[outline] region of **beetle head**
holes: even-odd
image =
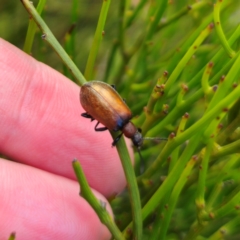
[[[141,133],[137,128],[137,130],[133,136],[131,138],[134,145],[135,146],[139,149],[142,145],[143,143],[143,138]]]

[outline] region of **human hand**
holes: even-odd
[[[79,101],[79,87],[58,72],[32,58],[0,38],[0,91],[1,95],[0,102],[0,127],[1,131],[0,140],[0,153],[13,161],[8,161],[0,158],[0,212],[1,216],[0,227],[0,239],[7,239],[11,232],[16,232],[16,239],[65,239],[110,239],[110,234],[88,203],[79,194],[79,186],[76,181],[71,162],[75,157],[80,161],[89,183],[98,199],[107,202],[105,198],[118,193],[125,187],[126,182],[116,148],[111,147],[112,139],[108,131],[99,133],[94,132],[95,122],[91,122],[79,115],[84,112]],[[107,209],[111,213],[110,205],[107,205]]]

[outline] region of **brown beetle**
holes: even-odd
[[[86,113],[80,114],[84,117],[89,118],[93,121],[94,120],[98,121],[95,127],[95,131],[103,131],[108,129],[112,131],[123,131],[113,142],[112,144],[114,147],[123,134],[128,138],[130,138],[135,146],[139,149],[143,143],[143,138],[140,130],[131,122],[132,114],[130,110],[124,101],[115,89],[114,87],[106,83],[99,81],[92,81],[87,83],[86,83],[81,87],[80,96],[80,102]],[[96,128],[99,123],[103,124],[105,127]]]

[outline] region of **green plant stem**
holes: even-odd
[[[236,216],[236,217],[232,219],[227,223],[223,225],[209,237],[208,236],[208,240],[216,240],[223,239],[223,236],[226,239],[230,238],[232,233],[237,233],[239,232],[240,222],[240,216]]]
[[[198,100],[203,96],[203,90],[202,88],[197,91],[191,96],[186,100],[181,102],[178,106],[174,107],[172,111],[163,119],[162,120],[159,124],[154,127],[148,132],[147,136],[155,136],[153,135],[157,133],[155,132],[161,132],[168,123],[173,121],[173,119],[177,119],[185,112],[189,109],[191,104],[192,104]],[[217,82],[224,71],[225,73],[226,69],[228,69],[230,65],[234,62],[235,58],[233,59],[231,59],[229,63],[223,67],[221,71],[215,75],[213,79],[210,82],[210,84],[213,84]]]
[[[214,4],[214,14],[213,12],[215,27],[216,25],[216,31],[224,49],[225,49],[227,53],[230,58],[234,57],[235,53],[231,48],[228,42],[222,29],[220,18],[220,10],[221,4],[223,0],[217,0],[216,4]]]
[[[155,33],[159,22],[163,14],[166,9],[168,1],[167,0],[164,0],[156,2],[158,4],[154,7],[157,9],[154,9],[154,15],[149,19],[150,21],[149,27],[146,36],[146,42],[150,41]]]
[[[206,181],[207,177],[209,161],[210,155],[213,150],[214,140],[214,138],[210,138],[208,143],[206,147],[205,152],[203,157],[202,162],[200,166],[198,184],[197,182],[196,200],[196,204],[198,211],[198,220],[201,221],[201,216],[203,211],[204,212],[206,207],[205,198]]]
[[[75,173],[81,189],[80,191],[80,195],[88,202],[95,211],[103,224],[107,226],[107,227],[110,231],[115,239],[124,240],[124,239],[121,233],[117,227],[109,214],[106,209],[106,203],[104,203],[98,200],[92,192],[85,176],[82,168],[80,164],[76,159],[72,163]]]
[[[79,2],[78,0],[74,0],[72,1],[71,18],[70,28],[65,35],[64,39],[65,41],[64,47],[66,51],[70,57],[73,61],[75,60],[76,50],[75,52],[75,47],[76,29],[76,25],[78,18]],[[66,74],[64,75],[68,76],[70,75],[69,72],[64,69]]]
[[[139,180],[146,177],[149,178],[155,171],[155,170],[160,168],[163,161],[167,159],[167,158],[170,154],[172,149],[174,149],[185,141],[192,137],[195,132],[200,131],[202,131],[199,129],[203,129],[208,121],[213,119],[217,116],[229,106],[233,104],[238,98],[240,94],[240,86],[237,86],[228,96],[223,99],[213,108],[208,112],[198,121],[190,127],[183,133],[176,137],[168,144],[166,146],[163,150],[159,155],[156,160],[145,172],[140,178]]]
[[[223,172],[230,172],[231,168],[237,163],[238,157],[237,155],[231,155],[227,160],[226,162],[221,168],[215,179],[216,179],[216,182],[214,187],[207,199],[206,211],[209,212],[212,210],[217,203],[218,198],[219,198],[223,188],[223,181],[226,176]]]
[[[240,53],[239,53],[228,73],[223,81],[220,82],[217,92],[214,95],[210,103],[209,104],[207,111],[208,111],[212,108],[218,103],[220,99],[224,98],[226,95],[233,87],[234,80],[239,76],[240,57]]]
[[[28,12],[33,18],[36,23],[43,33],[42,38],[48,42],[49,44],[56,52],[69,69],[80,85],[83,85],[86,81],[84,77],[80,71],[78,69],[74,63],[56,39],[52,33],[34,7],[32,3],[28,0],[21,0],[24,6]]]
[[[179,157],[180,148],[179,146],[175,148],[172,153],[171,156],[169,168],[169,174],[175,165]],[[185,126],[189,117],[188,113],[186,113],[182,118],[179,125],[176,136],[177,136],[183,132],[184,132],[185,128]]]
[[[167,97],[169,93],[170,88],[174,85],[174,83],[177,79],[189,60],[196,51],[200,45],[204,40],[210,33],[212,29],[213,26],[210,24],[204,31],[200,34],[192,45],[189,49],[185,55],[178,64],[170,76],[165,86],[164,90],[164,94],[159,100],[158,104],[162,105]],[[154,120],[150,118],[156,118],[156,116],[154,115],[150,116],[149,114],[147,121],[143,123],[142,128],[143,135],[146,133],[150,126],[149,127],[149,122],[153,122]]]
[[[180,106],[176,107],[158,124],[160,133],[164,127],[167,123],[172,121],[172,119],[176,119],[182,115],[185,111],[189,111],[187,106],[191,103],[191,104],[196,101],[203,96],[203,91],[204,90],[200,89],[188,99],[184,102],[182,102]],[[173,59],[171,60],[170,65],[166,68],[170,73],[172,72],[176,62],[180,62],[182,56],[184,52],[186,52],[190,45],[201,33],[212,20],[212,14],[207,17],[199,27],[187,40],[181,48],[181,51],[174,55]],[[205,69],[205,66],[188,84],[189,88],[193,88],[194,84],[199,83],[202,75]],[[231,64],[232,61],[230,61],[221,69],[220,73],[215,75],[214,79],[209,82],[214,85],[219,79],[218,75],[219,76],[227,70]],[[240,24],[238,26],[228,41],[231,45],[239,38],[240,32]],[[220,49],[218,53],[209,61],[215,63],[222,58],[224,53],[223,49]],[[149,116],[146,120],[146,129],[148,129],[155,121],[159,116],[154,114],[150,120]],[[177,87],[175,91],[170,90],[169,94],[169,98],[176,95]],[[154,136],[156,131],[155,127],[153,131],[149,132],[148,136]],[[227,4],[227,1],[223,2],[224,8]]]
[[[162,185],[160,186],[147,203],[142,210],[142,215],[143,221],[150,213],[154,212],[153,211],[159,204],[162,200],[168,193],[173,187],[179,177],[187,162],[190,158],[194,151],[199,141],[199,136],[194,136],[190,141],[188,145],[185,149],[176,165],[175,164],[174,168],[164,181]],[[132,221],[127,227],[126,229],[131,228],[132,226]],[[169,153],[173,148],[168,148]]]
[[[204,198],[205,194],[206,180],[208,168],[210,155],[213,149],[214,141],[214,139],[210,139],[206,147],[205,152],[203,157],[202,162],[200,166],[199,177],[198,181],[197,194],[196,200],[199,204],[201,209],[204,205],[205,208]]]
[[[112,67],[113,69],[114,67],[114,65],[116,57],[119,44],[119,41],[118,40],[114,40],[113,45],[112,43],[112,48],[111,48],[109,56],[107,61],[106,68],[104,76],[104,78],[103,78],[105,82],[109,83],[110,82],[109,79]]]
[[[195,222],[188,233],[184,240],[195,240],[197,236],[199,236],[200,233],[204,228],[207,224],[203,224],[199,222]]]
[[[31,54],[32,47],[35,34],[35,33],[37,29],[36,23],[30,17],[29,24],[25,41],[23,51],[29,54]],[[42,12],[46,2],[46,0],[40,0],[36,9],[39,15],[41,15]]]
[[[235,119],[219,134],[217,138],[217,142],[222,145],[223,144],[230,138],[234,131],[238,128],[240,120],[240,112],[239,112]],[[233,108],[230,109],[233,110]]]
[[[169,227],[170,221],[175,207],[177,203],[177,201],[182,190],[187,181],[192,169],[194,166],[196,162],[197,158],[196,156],[193,156],[189,162],[188,162],[179,179],[175,185],[168,203],[168,208],[165,209],[165,212],[163,220],[160,227],[160,233],[158,237],[158,239],[165,240],[166,238],[167,231]]]
[[[188,50],[186,54],[184,56],[180,61],[170,76],[166,84],[165,91],[168,95],[168,93],[171,87],[177,79],[180,74],[187,63],[199,47],[209,34],[211,33],[213,26],[214,25],[210,24],[203,30],[191,46]]]
[[[225,52],[223,48],[222,48],[208,61],[216,65],[219,61],[220,62],[222,63],[222,59],[225,59]],[[203,67],[196,75],[196,76],[192,78],[193,79],[188,82],[189,89],[190,88],[194,87],[197,83],[199,83],[203,73],[204,73],[206,67]],[[231,36],[229,40],[229,44],[232,46],[239,38],[240,34],[240,23],[234,32]],[[219,73],[222,72],[227,72],[228,69],[227,65],[231,66],[233,61],[231,60],[237,56],[234,56],[233,58],[229,60],[225,65],[224,63],[223,69],[221,66],[221,70]],[[214,77],[214,79],[210,79],[210,84],[215,84],[218,80],[219,82],[220,77],[218,77],[216,78],[215,76],[220,76],[223,74],[219,75],[220,74],[216,73]],[[171,97],[173,94],[173,97],[176,93],[174,91],[171,93]],[[224,69],[226,70],[222,71]],[[221,62],[220,60],[221,58]],[[217,80],[214,80],[215,79]]]
[[[178,51],[175,53],[166,69],[170,73],[172,73],[176,67],[176,63],[179,63],[180,61],[186,53],[191,45],[192,45],[194,41],[198,38],[202,31],[207,28],[207,26],[211,23],[213,18],[213,17],[211,13],[210,15],[206,17],[200,25],[184,42],[180,48],[180,51]]]
[[[236,60],[231,68],[228,73],[226,77],[220,85],[217,91],[213,97],[206,112],[208,112],[211,107],[212,107],[220,101],[220,99],[221,99],[226,96],[227,92],[228,93],[233,87],[234,89],[233,82],[236,78],[239,71],[240,59],[240,54],[239,54]],[[230,107],[231,108],[234,104],[236,102],[232,102],[227,108],[223,109],[222,113],[219,114],[218,118],[214,119],[209,125],[208,129],[205,131],[204,135],[208,137],[212,134],[212,129],[216,129],[219,123],[227,113]]]
[[[172,122],[173,119],[176,119],[180,117],[183,113],[189,109],[189,106],[195,102],[203,96],[203,89],[200,89],[196,92],[186,100],[182,102],[176,107],[157,125],[148,132],[147,136],[153,136],[157,132],[162,132],[163,128],[169,123],[167,122]],[[210,81],[210,84],[214,84],[217,82],[224,72],[226,72],[236,59],[236,56],[228,62]],[[239,36],[240,32],[240,25],[239,25],[233,34],[230,39],[231,43],[233,44]],[[212,62],[216,62],[219,57],[220,58],[221,56],[222,50],[220,50],[216,55],[220,56],[218,57],[214,57],[211,61]],[[200,70],[201,74],[197,74],[196,76],[200,75],[203,73],[204,69]]]
[[[210,156],[214,159],[218,159],[224,156],[226,156],[230,154],[239,153],[240,153],[240,140],[238,140],[234,142],[226,145],[222,147],[219,148],[218,151],[215,152]]]
[[[209,85],[209,79],[213,65],[214,64],[211,63],[207,64],[207,66],[203,74],[201,84],[206,97],[208,96],[212,89]]]
[[[166,82],[168,73],[166,72],[163,73],[163,74],[158,80],[152,91],[151,96],[149,98],[146,108],[146,118],[149,115],[153,114],[154,107],[157,101],[161,96],[164,92],[165,85],[163,84]],[[146,90],[146,85],[145,88]]]
[[[195,150],[196,147],[199,142],[199,136],[194,136],[190,141],[189,143],[182,154],[179,160],[176,164],[173,169],[164,181],[162,185],[160,186],[147,203],[142,210],[142,216],[143,220],[153,212],[153,211],[162,201],[167,192],[171,191],[174,185],[179,178],[186,164]],[[168,148],[167,150],[168,154],[173,148]],[[130,223],[127,228],[132,226],[132,223]],[[165,150],[164,155],[166,152]]]
[[[147,0],[141,0],[133,11],[130,17],[128,18],[127,19],[125,24],[125,28],[128,28],[136,18],[141,10],[147,2]]]
[[[203,218],[203,219],[208,221],[214,218],[218,218],[219,219],[225,216],[234,212],[239,211],[240,195],[240,187],[239,185],[235,191],[236,193],[223,205],[218,208],[219,209],[212,210],[210,214],[206,214]]]
[[[197,2],[191,5],[185,6],[175,14],[170,17],[165,22],[161,22],[158,26],[158,30],[162,29],[167,26],[168,26],[178,20],[189,12],[191,11],[195,11],[200,9],[205,6],[209,5],[211,3],[208,1],[200,1],[202,2]]]
[[[125,19],[125,15],[126,3],[127,5],[126,0],[122,0],[121,2],[120,0],[119,15],[119,24],[118,28],[119,32],[118,33],[119,45],[119,49],[122,56],[123,61],[127,61],[128,57],[126,53],[125,52],[126,45],[125,42],[124,25]]]
[[[85,71],[84,75],[87,80],[88,80],[92,79],[95,65],[96,58],[98,53],[99,47],[101,43],[103,35],[104,35],[104,29],[107,16],[110,4],[111,4],[111,0],[104,0],[102,4],[102,6],[100,14],[96,31],[94,37],[91,49],[89,54]]]
[[[126,145],[124,138],[122,137],[118,142],[116,146],[119,154],[124,171],[126,177],[129,195],[132,211],[133,227],[133,231],[134,239],[139,240],[141,240],[142,236],[142,221],[141,208],[141,204],[139,192],[137,183],[134,170],[131,161]],[[125,238],[129,239],[132,235],[132,233],[131,229],[127,228],[124,230],[124,234]],[[118,133],[112,132],[111,133],[113,138],[116,138],[117,134]]]
[[[130,52],[131,52],[131,54],[135,53],[140,47],[140,50],[138,58],[134,68],[133,72],[143,76],[146,75],[146,70],[147,72],[146,66],[147,66],[146,62],[148,47],[150,42],[151,42],[158,24],[167,6],[167,0],[163,0],[161,1],[157,1],[155,6],[151,8],[151,3],[150,6],[150,12],[152,9],[152,15],[147,17],[148,26],[146,30],[146,35],[145,33],[144,37],[140,37],[136,42],[136,43]],[[131,78],[129,81],[131,82]]]

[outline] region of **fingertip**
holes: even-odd
[[[1,192],[0,205],[1,219],[5,219],[0,223],[0,239],[7,239],[10,233],[14,231],[18,240],[25,239],[74,239],[78,238],[88,240],[109,239],[111,235],[106,227],[102,224],[94,211],[86,201],[79,196],[79,185],[74,181],[45,172],[31,167],[0,159],[0,188]],[[94,191],[96,197],[107,204],[107,210],[112,214],[110,207],[105,198],[100,194]]]

